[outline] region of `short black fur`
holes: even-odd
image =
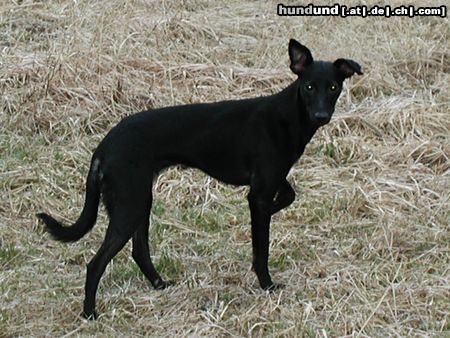
[[[291,168],[304,152],[305,147],[319,128],[330,121],[344,80],[355,73],[362,74],[360,66],[353,60],[339,59],[334,62],[314,61],[308,49],[292,38],[289,43],[290,68],[298,77],[293,83],[279,93],[270,96],[214,103],[195,104],[144,111],[125,118],[109,132],[94,152],[87,180],[85,205],[77,222],[69,227],[65,227],[49,215],[42,213],[38,215],[55,239],[66,242],[77,241],[93,227],[96,221],[99,202],[102,195],[110,220],[103,244],[88,265],[85,289],[84,315],[89,318],[96,318],[95,299],[99,281],[108,263],[132,237],[133,247],[132,256],[144,274],[155,288],[163,289],[172,283],[163,280],[155,269],[149,253],[148,238],[149,219],[152,202],[152,184],[154,176],[167,167],[179,164],[199,169],[225,183],[250,186],[248,201],[250,207],[253,254],[253,267],[261,287],[265,290],[275,290],[279,285],[273,283],[268,268],[269,246],[269,231],[271,215],[293,203],[295,192],[286,179]]]

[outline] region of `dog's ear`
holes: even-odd
[[[352,60],[339,58],[341,59],[337,59],[334,63],[334,66],[336,66],[346,79],[354,75],[354,73],[361,75],[363,74],[361,70],[361,66],[356,62]]]
[[[310,50],[306,47],[294,39],[290,39],[289,44],[290,69],[296,74],[298,75],[309,65],[313,63],[313,59]]]

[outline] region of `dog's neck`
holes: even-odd
[[[305,148],[320,126],[319,126],[311,121],[299,93],[299,80],[297,79],[279,93],[273,95],[273,103],[275,107],[275,112],[281,115],[286,124],[288,125],[288,129],[291,136],[291,139],[296,141],[296,144],[293,144],[293,157],[297,160],[302,155]]]

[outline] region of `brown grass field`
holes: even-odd
[[[450,337],[450,89],[450,27],[448,18],[432,17],[397,18],[277,17],[275,1],[152,1],[136,0],[90,1],[86,0],[16,1],[0,3],[0,190],[0,337],[33,336],[58,336],[248,337]],[[151,225],[151,251],[161,275],[177,280],[176,286],[163,291],[154,291],[130,257],[130,244],[112,261],[102,279],[97,302],[100,318],[95,323],[80,318],[86,265],[102,242],[107,222],[103,207],[96,228],[78,243],[67,245],[51,240],[34,214],[46,210],[68,224],[78,218],[84,199],[84,184],[92,151],[109,130],[124,116],[153,107],[267,95],[281,90],[295,78],[288,68],[287,42],[292,36],[309,47],[317,59],[353,58],[363,66],[364,75],[347,82],[332,122],[319,131],[289,175],[298,195],[293,205],[272,218],[270,269],[274,280],[287,286],[273,295],[259,290],[251,265],[250,219],[245,196],[249,189],[224,185],[195,170],[168,169],[157,179]],[[430,1],[414,2],[418,5],[437,4]]]

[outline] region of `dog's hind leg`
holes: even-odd
[[[124,217],[111,219],[104,241],[96,254],[87,265],[87,273],[85,287],[85,297],[83,311],[84,316],[89,319],[96,319],[97,315],[95,309],[95,302],[97,290],[100,279],[104,272],[108,264],[115,255],[121,250],[131,237],[133,232],[129,227],[126,228],[126,232],[117,233],[116,228],[125,224],[131,220]]]
[[[104,241],[96,254],[92,259],[87,266],[87,274],[85,287],[84,314],[85,318],[95,319],[97,315],[95,309],[95,302],[99,281],[111,259],[120,251],[141,225],[148,224],[149,201],[149,197],[151,186],[151,182],[142,182],[142,176],[136,174],[132,179],[123,177],[117,190],[113,192],[109,190],[106,206],[110,215],[110,220]]]
[[[135,261],[143,273],[146,277],[151,283],[155,289],[163,289],[175,283],[163,280],[156,270],[152,262],[150,255],[148,242],[149,232],[149,215],[148,215],[145,223],[141,225],[138,229],[133,235],[133,247],[132,256]]]

